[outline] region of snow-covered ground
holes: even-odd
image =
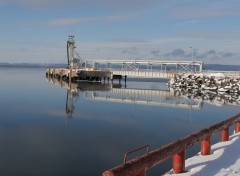
[[[199,154],[193,157],[186,160],[185,167],[186,172],[181,174],[174,174],[170,172],[170,173],[165,174],[165,176],[171,175],[180,176],[188,176],[192,175],[197,176],[240,176],[240,133],[236,133],[230,137],[229,141],[225,142],[220,142],[212,146],[212,153],[211,155],[203,156]]]

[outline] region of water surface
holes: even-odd
[[[182,97],[175,97],[165,86],[165,82],[137,82],[133,80],[126,85],[110,84],[88,84],[82,83],[69,85],[65,83],[45,78],[45,69],[39,68],[35,69],[29,68],[0,68],[0,98],[1,113],[0,120],[0,159],[0,175],[71,175],[86,176],[101,175],[103,171],[122,163],[124,154],[128,151],[148,144],[154,149],[186,135],[199,130],[240,112],[239,106],[227,105],[217,106],[206,101],[200,102]],[[162,165],[149,171],[147,175],[160,175],[172,168],[170,159]],[[198,146],[188,152],[188,156],[192,155],[199,150]],[[218,141],[218,135],[213,140]]]

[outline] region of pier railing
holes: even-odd
[[[165,71],[154,69],[143,69],[131,70],[115,69],[109,69],[111,70],[113,74],[120,75],[126,75],[130,77],[148,78],[173,78],[175,74],[179,73],[179,72],[171,70],[172,71]]]
[[[152,151],[147,152],[146,154],[131,160],[113,168],[106,171],[101,175],[106,176],[146,176],[146,170],[159,164],[167,159],[171,157],[173,158],[173,172],[177,174],[178,173],[184,172],[185,168],[185,154],[186,150],[196,144],[201,143],[201,155],[207,155],[211,154],[211,138],[215,133],[221,132],[221,141],[229,141],[229,127],[235,124],[235,133],[240,132],[240,113],[239,113],[227,119],[206,128],[190,135],[184,137],[178,140],[161,147]]]

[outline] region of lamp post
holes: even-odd
[[[192,51],[192,73],[193,71],[193,47],[191,45],[190,48]]]

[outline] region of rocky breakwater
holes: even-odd
[[[224,74],[220,73],[216,73],[214,74],[210,74],[206,75],[202,74],[187,74],[189,75],[183,74],[176,74],[174,78],[170,79],[169,83],[168,81],[168,86],[175,89],[185,89],[189,90],[191,89],[206,90],[219,92],[240,94],[240,77],[226,77]]]
[[[225,104],[231,105],[240,106],[240,77],[227,77],[221,73],[217,73],[219,74],[210,74],[206,75],[202,74],[184,75],[186,74],[177,75],[168,82],[168,86],[170,87],[170,91],[173,91],[175,96],[181,96],[189,98],[194,100],[201,101],[207,101],[208,103],[217,105],[217,106]]]

